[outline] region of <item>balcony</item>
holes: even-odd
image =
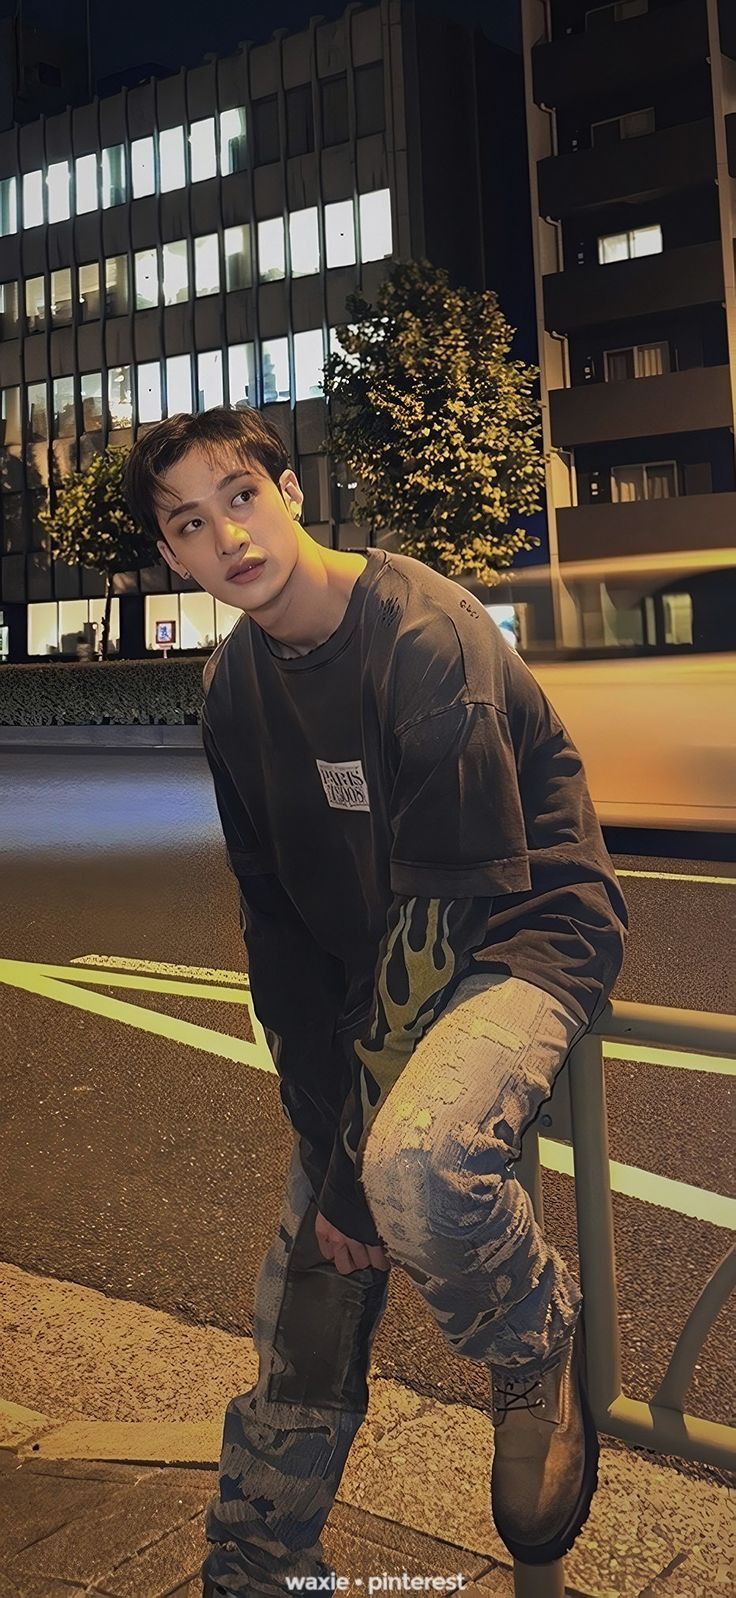
[[[552,107],[591,100],[597,85],[605,84],[608,92],[615,91],[618,85],[648,90],[665,79],[681,76],[708,55],[708,32],[705,0],[681,0],[678,4],[664,6],[640,16],[602,28],[538,44],[531,49],[533,93],[536,104]]]
[[[681,308],[722,302],[724,298],[722,251],[718,240],[670,250],[659,254],[586,267],[573,267],[563,272],[543,276],[545,325],[548,330],[560,333],[599,324]]]
[[[541,216],[559,219],[589,208],[629,199],[649,199],[668,192],[714,182],[716,174],[715,142],[711,118],[663,129],[640,137],[622,140],[619,144],[576,151],[546,158],[538,163],[539,207]]]
[[[729,549],[733,546],[736,521],[736,491],[616,504],[603,503],[561,508],[556,513],[560,562],[705,549]]]
[[[549,397],[552,444],[558,448],[568,448],[618,439],[643,437],[733,427],[729,366],[695,368],[649,377],[577,385],[570,388],[550,391]]]

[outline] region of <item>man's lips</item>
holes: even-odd
[[[265,558],[249,558],[234,564],[228,571],[226,575],[228,580],[239,578],[242,579],[249,575],[253,575],[262,568],[265,563]]]

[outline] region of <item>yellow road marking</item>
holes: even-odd
[[[611,1191],[727,1229],[736,1230],[736,1200],[634,1167],[615,1160],[609,1160]],[[574,1178],[574,1158],[572,1145],[539,1137],[539,1151],[541,1164],[547,1168]]]
[[[617,1041],[609,1043],[603,1042],[603,1059],[628,1061],[629,1060],[642,1064],[661,1065],[676,1069],[694,1070],[712,1074],[736,1075],[736,1058],[703,1055],[659,1048],[626,1044]]]
[[[736,877],[726,877],[656,871],[644,871],[616,868],[616,874],[620,877],[631,877],[671,881],[691,882],[701,884],[710,884],[736,886]]]

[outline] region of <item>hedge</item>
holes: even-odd
[[[57,662],[53,664],[3,664],[0,668],[0,725],[17,726],[115,724],[198,724],[203,700],[202,674],[207,655],[185,659]]]

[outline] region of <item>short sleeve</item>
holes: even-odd
[[[501,895],[529,891],[531,883],[525,824],[513,744],[507,717],[490,704],[462,702],[422,718],[398,734],[399,762],[391,797],[392,848],[390,866],[391,892],[404,895],[472,897]]]
[[[203,746],[214,782],[215,796],[230,865],[236,878],[272,873],[275,867],[257,836],[245,804],[219,751],[207,717],[203,711],[201,726]]]

